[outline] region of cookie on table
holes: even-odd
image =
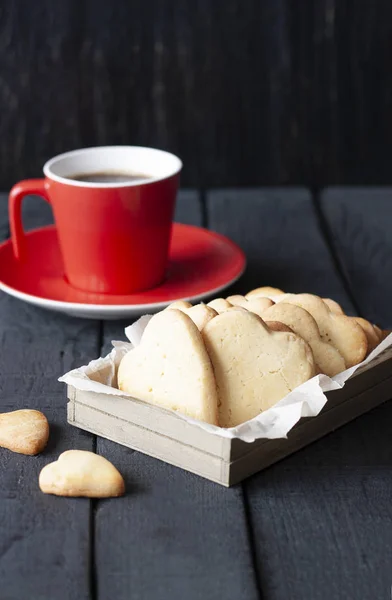
[[[42,469],[39,478],[39,486],[42,492],[59,496],[74,497],[105,498],[122,496],[126,490],[123,478],[117,469],[105,458],[92,452],[79,450],[69,450],[64,452],[59,456],[58,460],[48,464]]]
[[[40,411],[28,409],[23,409],[0,414],[0,447],[10,450],[17,453],[29,455],[35,455],[43,451],[47,444],[49,436],[49,424],[44,414]]]

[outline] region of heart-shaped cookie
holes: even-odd
[[[361,362],[366,357],[368,345],[365,333],[357,322],[349,317],[332,313],[326,304],[320,297],[310,294],[286,294],[276,298],[278,303],[283,302],[296,305],[301,307],[308,311],[314,318],[318,326],[322,339],[330,343],[339,351],[343,358],[347,368],[351,367]]]
[[[259,316],[245,310],[228,310],[215,318],[207,324],[202,333],[204,341],[213,365],[218,389],[219,403],[219,424],[223,427],[232,427],[253,418],[261,412],[269,408],[284,397],[296,387],[311,378],[315,373],[314,359],[309,345],[301,338],[291,333],[271,331]]]
[[[274,305],[274,302],[270,299],[266,297],[253,297],[247,298],[243,296],[239,295],[228,296],[227,300],[231,305],[235,306],[239,306],[248,310],[262,317],[263,312],[270,307]]]
[[[192,304],[190,302],[182,300],[177,300],[170,304],[167,308],[168,309],[177,309],[182,311],[183,312],[191,308],[192,308]]]
[[[27,409],[23,409],[1,414],[0,415],[0,446],[15,452],[28,455],[35,455],[41,452],[45,447],[47,443],[49,435],[49,427],[48,422],[44,414],[40,411]]]
[[[203,303],[198,304],[193,306],[181,306],[178,301],[168,306],[165,310],[173,309],[177,309],[184,313],[188,315],[198,328],[200,332],[210,320],[219,314],[212,308]],[[189,303],[184,303],[184,305]]]
[[[281,302],[267,309],[264,313],[263,317],[265,321],[274,320],[279,321],[285,324],[292,329],[292,331],[304,339],[311,347],[315,361],[319,368],[320,372],[325,374],[331,377],[345,370],[345,361],[337,349],[331,344],[322,340],[317,323],[308,311],[296,305]]]
[[[323,298],[324,303],[326,304],[332,313],[339,315],[343,315],[345,314],[342,308],[339,303],[334,300],[330,298]]]
[[[118,385],[120,389],[141,400],[183,413],[193,418],[217,425],[217,393],[215,379],[211,363],[199,331],[189,316],[176,309],[162,311],[153,316],[146,327],[140,344],[124,356],[118,370]]]
[[[290,333],[294,333],[294,331],[284,323],[277,321],[270,321],[266,320],[265,323],[270,330],[273,331]]]
[[[255,297],[264,297],[271,298],[273,299],[276,295],[277,296],[281,295],[285,293],[281,289],[269,286],[264,286],[252,290],[246,294],[246,298]]]
[[[368,344],[368,354],[373,351],[380,342],[380,337],[374,326],[370,322],[365,319],[361,317],[350,317],[353,319],[359,324],[364,331],[367,338]]]
[[[233,305],[225,299],[223,298],[216,298],[209,302],[207,305],[208,306],[215,310],[218,314],[220,314],[231,308]]]
[[[69,450],[62,453],[57,460],[45,466],[42,470],[39,477],[39,488],[45,493],[61,496],[98,498],[115,497],[123,495],[125,490],[124,480],[116,468],[104,457],[88,451],[76,450]]]

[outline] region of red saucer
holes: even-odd
[[[175,223],[173,227],[173,232],[169,265],[166,278],[163,284],[153,289],[142,293],[118,296],[82,292],[69,285],[64,276],[64,271],[55,228],[54,226],[40,228],[26,233],[26,254],[29,259],[22,263],[15,259],[9,239],[0,245],[0,289],[18,298],[42,307],[74,315],[95,318],[123,318],[160,310],[176,299],[185,299],[196,302],[208,296],[215,295],[235,281],[245,269],[245,257],[241,249],[227,238],[219,234],[197,227]]]

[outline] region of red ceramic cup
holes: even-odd
[[[21,181],[12,188],[9,198],[9,213],[11,234],[14,254],[22,262],[25,256],[24,235],[21,217],[21,204],[25,195],[36,194],[45,199],[52,207],[65,269],[65,275],[72,286],[88,292],[115,294],[129,294],[153,288],[163,281],[167,264],[175,202],[182,162],[173,154],[150,148],[127,146],[113,146],[82,149],[55,156],[44,165],[45,178]],[[147,179],[121,182],[97,183],[73,180],[73,176],[93,174],[98,172],[143,174]]]

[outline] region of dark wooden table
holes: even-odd
[[[107,352],[111,340],[121,338],[125,323],[78,320],[37,309],[0,293],[0,411],[28,407],[42,410],[52,424],[48,449],[39,457],[26,457],[0,449],[0,600],[130,600],[288,600],[389,600],[392,581],[392,402],[382,406],[238,486],[227,489],[96,436],[90,435],[66,425],[66,388],[57,382],[58,375]],[[392,189],[329,189],[317,197],[299,189],[218,190],[200,194],[196,191],[181,192],[176,220],[205,226],[230,236],[244,248],[248,258],[248,270],[232,291],[244,291],[262,284],[275,285],[294,292],[307,291],[334,297],[349,313],[360,314],[384,326],[392,327]],[[37,482],[40,469],[68,448],[90,449],[110,459],[125,475],[128,490],[125,498],[102,501],[58,498],[40,493]],[[50,209],[39,199],[26,201],[25,227],[34,227],[50,221]],[[8,237],[6,194],[0,198],[0,238]]]

